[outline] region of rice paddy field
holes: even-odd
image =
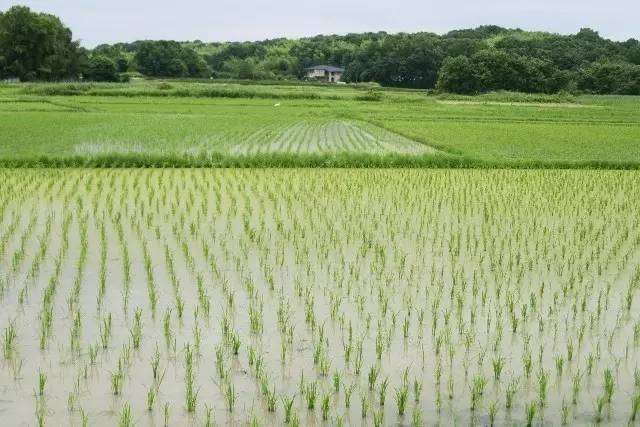
[[[0,426],[370,426],[493,425],[543,426],[640,425],[640,171],[640,98],[500,93],[471,97],[354,85],[324,87],[316,85],[138,81],[127,84],[0,84]]]
[[[143,82],[128,84],[66,84],[0,85],[0,164],[7,166],[161,166],[358,167],[380,167],[571,168],[637,169],[640,164],[640,100],[635,97],[563,97],[548,95],[493,94],[481,97],[458,97],[432,96],[420,91],[377,89],[347,85],[330,87],[159,82]]]
[[[640,177],[635,171],[371,169],[4,169],[0,169],[0,317],[2,352],[0,362],[0,417],[5,425],[428,425],[635,425],[640,418]]]

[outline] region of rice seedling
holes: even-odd
[[[319,363],[319,368],[320,374],[323,378],[324,377],[328,376],[331,366],[331,360],[325,355],[324,355],[320,358]]]
[[[321,409],[322,419],[326,422],[329,418],[330,406],[331,398],[331,394],[329,393],[325,393],[322,398],[321,401]]]
[[[573,377],[572,384],[572,404],[575,405],[578,403],[579,394],[581,389],[581,386],[582,376],[579,369],[574,375]]]
[[[607,368],[604,372],[604,391],[606,398],[607,403],[611,404],[613,395],[615,388],[615,380],[611,369]]]
[[[529,402],[525,407],[526,426],[529,427],[533,426],[533,421],[537,412],[538,408],[538,403],[536,402]]]
[[[341,380],[341,376],[339,372],[337,371],[335,371],[333,377],[333,383],[334,393],[338,394],[340,390]]]
[[[106,350],[108,347],[112,332],[112,317],[110,313],[107,317],[103,319],[100,325],[100,335],[102,350]]]
[[[555,359],[556,372],[558,377],[562,377],[564,364],[564,360],[561,356],[557,356]]]
[[[412,427],[416,427],[423,426],[423,420],[422,411],[419,406],[415,406],[412,413],[411,424]]]
[[[132,415],[131,411],[131,407],[129,403],[125,403],[122,408],[121,412],[120,413],[119,421],[118,423],[119,427],[132,427],[134,424]]]
[[[160,378],[160,353],[158,348],[156,344],[156,348],[153,356],[150,363],[154,382],[156,382],[157,383]]]
[[[224,378],[225,374],[224,350],[221,346],[216,349],[215,356],[215,360],[216,368],[218,375],[220,378]],[[259,377],[258,373],[259,369],[256,369],[257,374],[255,375]]]
[[[148,390],[147,395],[147,411],[152,412],[154,407],[157,395],[157,392],[154,386],[150,386]]]
[[[231,337],[231,345],[233,354],[236,356],[239,354],[239,350],[241,345],[241,341],[239,336],[237,334],[233,334]]]
[[[380,406],[384,406],[386,398],[386,394],[389,382],[389,378],[385,378],[385,380],[381,382],[379,388],[378,393]]]
[[[538,376],[538,397],[539,405],[542,407],[546,406],[547,396],[548,374],[542,369]]]
[[[275,386],[272,390],[266,389],[265,395],[266,399],[267,407],[268,412],[272,412],[272,413],[276,411],[277,403],[278,400],[276,395]]]
[[[376,366],[372,366],[369,371],[368,376],[367,375],[368,381],[369,391],[373,391],[376,383],[379,372],[378,368]]]
[[[489,423],[491,426],[495,425],[496,418],[498,411],[498,403],[497,401],[493,401],[489,406],[488,411],[489,419]]]
[[[300,425],[300,419],[297,413],[294,411],[291,415],[290,422],[289,424],[293,427],[299,427]]]
[[[423,383],[418,381],[419,380],[415,379],[413,385],[414,401],[415,403],[419,403],[422,392]]]
[[[409,393],[408,387],[405,383],[402,387],[396,388],[395,397],[396,403],[398,410],[398,414],[400,417],[404,416]]]
[[[123,380],[124,375],[120,367],[118,371],[111,374],[111,385],[112,393],[117,396],[121,394],[122,390]]]
[[[316,402],[318,390],[317,389],[317,384],[316,382],[312,382],[307,384],[305,389],[305,393],[304,393],[307,404],[307,409],[310,410],[314,410]]]
[[[206,405],[205,410],[205,418],[204,425],[207,427],[213,427],[214,425],[213,413],[213,409]]]
[[[369,402],[366,396],[362,395],[364,396],[361,396],[361,416],[363,419],[367,418],[367,415],[369,407]]]
[[[17,334],[15,326],[11,321],[4,329],[3,340],[3,355],[5,359],[11,359],[14,354],[16,347],[17,338]]]
[[[382,427],[384,422],[384,411],[385,410],[381,409],[378,411],[374,411],[373,414],[373,425],[376,427]]]
[[[285,413],[285,423],[289,424],[290,423],[291,423],[293,411],[293,406],[295,398],[295,395],[294,395],[290,397],[286,396],[282,396],[282,400],[283,406]]]
[[[347,387],[343,387],[344,393],[345,406],[347,409],[350,408],[351,404],[351,399],[352,393],[355,387],[354,383],[351,386]]]
[[[185,348],[185,404],[186,408],[189,413],[195,412],[197,404],[198,392],[194,388],[195,377],[194,376],[193,351],[189,344]]]
[[[513,379],[507,386],[505,393],[505,405],[507,410],[511,409],[513,405],[513,401],[516,395],[519,386],[519,382],[518,379]]]
[[[471,402],[470,406],[472,411],[476,410],[481,399],[484,393],[484,389],[486,384],[486,380],[483,376],[478,376],[473,379],[472,387],[470,387],[471,391],[471,395],[470,396]]]
[[[135,312],[134,324],[130,332],[134,349],[139,349],[142,338],[142,321],[141,323],[142,310],[138,308]]]
[[[236,395],[235,387],[231,381],[226,381],[224,388],[224,397],[226,404],[228,412],[233,412],[236,402],[238,396]]]
[[[98,351],[98,346],[99,345],[95,344],[94,345],[90,345],[88,349],[88,353],[90,362],[91,365],[95,365],[96,363]]]
[[[45,388],[47,381],[47,376],[45,372],[39,371],[38,376],[38,391],[37,395],[40,396],[44,396]]]
[[[597,398],[594,405],[595,407],[594,423],[599,424],[603,421],[604,417],[604,410],[607,403],[607,399],[606,395],[604,395]]]
[[[505,363],[505,359],[502,357],[496,357],[492,362],[494,376],[494,380],[499,383],[501,375],[501,374],[504,368]]]

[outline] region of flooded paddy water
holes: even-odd
[[[0,170],[0,420],[2,425],[280,425],[286,422],[293,425],[634,425],[640,415],[640,326],[640,176],[637,172],[420,170],[5,170]]]

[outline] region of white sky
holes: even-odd
[[[640,0],[632,0],[427,0],[214,0],[109,0],[105,1],[75,0],[0,0],[0,11],[16,4],[28,5],[33,9],[58,15],[72,30],[76,39],[80,39],[85,47],[93,47],[98,44],[148,39],[201,40],[205,41],[252,40],[280,37],[299,37],[320,34],[340,34],[369,31],[407,32],[424,31],[443,33],[453,29],[469,28],[487,24],[563,33],[575,33],[582,27],[589,27],[599,31],[602,36],[616,40],[640,37]]]

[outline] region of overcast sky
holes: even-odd
[[[582,27],[590,27],[600,32],[602,36],[616,40],[640,37],[640,0],[632,0],[388,0],[183,0],[109,0],[105,1],[73,0],[0,0],[0,11],[18,3],[57,15],[72,29],[75,38],[81,40],[84,46],[93,47],[98,44],[145,39],[163,39],[217,41],[256,40],[279,37],[299,37],[320,34],[340,34],[369,31],[407,32],[424,31],[443,33],[452,29],[469,28],[484,24],[493,24],[509,27],[565,33],[574,33]]]

